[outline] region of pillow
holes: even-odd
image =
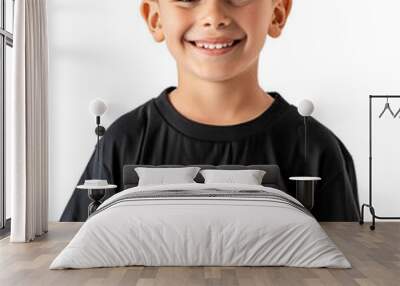
[[[138,185],[157,185],[164,184],[187,183],[196,183],[194,179],[201,168],[199,167],[179,167],[175,168],[171,167],[136,167],[135,170],[139,178]]]
[[[261,185],[263,177],[267,171],[261,170],[244,169],[236,170],[232,170],[210,169],[204,169],[199,172],[204,178],[204,183],[235,183],[244,184]]]

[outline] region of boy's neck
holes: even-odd
[[[200,123],[215,125],[228,125],[239,124],[248,121],[257,117],[265,111],[273,103],[274,98],[271,96],[260,87],[257,80],[257,72],[240,75],[236,78],[223,82],[218,82],[206,81],[196,78],[192,78],[188,73],[183,77],[179,75],[179,83],[176,89],[169,93],[169,100],[177,111],[187,118]]]

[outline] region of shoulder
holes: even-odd
[[[285,120],[288,128],[297,134],[300,138],[304,138],[305,127],[306,128],[308,140],[314,145],[309,147],[312,148],[318,147],[322,151],[340,151],[340,144],[341,142],[335,133],[326,125],[314,117],[310,116],[306,117],[306,126],[305,126],[304,117],[299,114],[297,110],[297,107],[291,104],[288,104]]]
[[[317,158],[319,158],[320,163],[326,163],[330,162],[333,164],[339,162],[340,165],[344,165],[345,161],[351,159],[351,156],[344,144],[331,129],[313,116],[308,116],[306,120],[306,129],[308,141],[308,147],[311,153]],[[298,140],[304,140],[305,125],[304,124],[304,117],[299,114],[296,107],[290,104],[284,120],[287,128],[284,129],[292,132],[296,132]]]
[[[307,135],[310,141],[314,141],[320,146],[324,148],[330,148],[334,147],[338,138],[331,129],[314,117],[309,115],[306,119],[306,127]],[[297,107],[291,104],[288,104],[284,116],[282,116],[281,121],[285,126],[287,131],[295,132],[299,138],[304,138],[305,124],[304,117],[299,114],[297,110]]]
[[[147,123],[150,119],[152,114],[154,111],[153,102],[154,98],[151,98],[143,103],[132,110],[123,114],[113,121],[107,129],[104,135],[104,139],[108,141],[118,141],[130,136],[138,137],[145,130]]]
[[[309,149],[313,150],[313,154],[318,161],[320,172],[326,179],[330,178],[330,180],[342,173],[345,176],[349,175],[349,172],[354,172],[354,162],[352,156],[341,139],[329,128],[314,118],[310,118],[309,130],[310,136],[310,144]]]
[[[310,136],[313,141],[317,142],[320,147],[320,151],[329,156],[330,155],[336,157],[342,157],[344,152],[348,153],[347,149],[344,144],[332,130],[323,124],[319,121],[312,117],[311,117],[309,121],[309,128]]]

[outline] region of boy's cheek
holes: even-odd
[[[184,36],[184,34],[190,27],[189,20],[190,20],[187,16],[183,17],[180,16],[176,14],[171,14],[164,16],[163,14],[163,19],[167,19],[162,21],[163,31],[165,35],[173,37],[178,37],[180,36],[182,40]]]

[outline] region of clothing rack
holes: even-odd
[[[375,220],[376,218],[385,220],[400,219],[400,217],[385,217],[376,215],[375,210],[373,206],[372,199],[372,100],[375,98],[400,98],[400,95],[370,95],[369,98],[369,203],[367,204],[363,204],[361,208],[361,218],[359,223],[362,225],[364,222],[364,207],[368,207],[372,216],[372,224],[370,227],[371,231],[375,229]]]

